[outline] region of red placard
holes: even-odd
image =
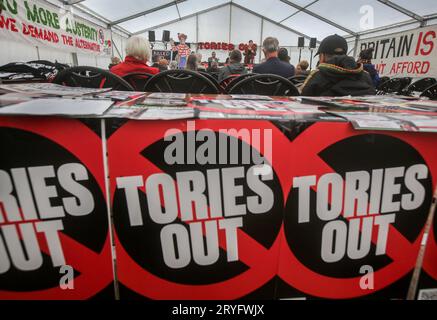
[[[104,180],[101,138],[88,127],[79,121],[70,119],[23,118],[1,117],[0,122],[0,145],[6,157],[2,157],[0,169],[3,188],[13,187],[9,182],[14,181],[12,197],[3,198],[0,220],[0,237],[2,249],[2,268],[0,276],[0,299],[89,299],[106,289],[113,298],[112,286],[113,280],[111,250],[108,228],[108,219],[104,191]],[[68,273],[59,269],[66,264],[73,270],[73,281],[61,280]],[[19,216],[15,215],[14,205],[15,201],[19,209]],[[70,284],[69,288],[62,289],[60,284]],[[17,245],[18,236],[22,241]],[[25,252],[26,258],[19,256]]]

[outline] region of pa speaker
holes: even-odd
[[[311,38],[310,41],[310,48],[312,49],[316,48],[317,42],[317,38]]]
[[[155,42],[155,31],[149,31],[148,34],[148,38],[149,42]]]
[[[162,41],[165,42],[169,42],[170,40],[170,31],[166,30],[163,31]]]
[[[305,41],[304,37],[299,37],[298,40],[298,46],[299,48],[303,48],[304,47],[304,43]]]

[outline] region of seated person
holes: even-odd
[[[316,55],[319,55],[319,62],[318,69],[312,72],[307,78],[302,89],[302,96],[345,96],[350,95],[354,96],[367,95],[374,95],[376,92],[369,74],[363,70],[363,66],[356,63],[354,58],[347,56],[348,48],[347,41],[342,37],[335,34],[324,39],[321,43]]]
[[[296,67],[296,76],[308,76],[310,73],[309,69],[308,71],[309,64],[307,60],[302,60],[301,63],[300,61]]]
[[[112,57],[111,59],[111,63],[109,64],[108,69],[110,69],[114,66],[119,64],[121,62],[120,58],[116,57]]]
[[[210,63],[212,64],[210,65],[212,66],[208,67],[206,71],[209,73],[217,73],[219,72],[218,63],[219,62],[214,61]]]
[[[295,70],[294,66],[288,63],[282,61],[278,59],[279,41],[275,38],[269,37],[264,40],[262,49],[266,58],[266,61],[258,65],[254,66],[253,73],[262,74],[273,74],[281,76],[285,78],[289,78],[295,75]]]
[[[278,52],[278,56],[279,60],[284,61],[282,62],[290,63],[290,59],[291,59],[289,55],[288,54],[288,50],[285,48],[280,48]]]
[[[197,70],[200,71],[206,72],[206,70],[202,63],[202,55],[201,53],[197,53],[196,55],[197,59]]]
[[[155,68],[159,68],[159,64],[160,56],[158,55],[154,55],[152,58],[152,64],[151,66]]]
[[[216,55],[216,52],[212,52],[212,56],[208,58],[208,67],[210,67],[212,62],[217,62],[218,64],[219,60]]]
[[[242,53],[238,50],[233,50],[230,54],[229,59],[229,63],[227,66],[223,67],[219,70],[218,80],[221,81],[225,79],[231,75],[237,75],[246,74],[247,70],[241,62],[242,58]]]
[[[132,36],[127,40],[126,49],[126,56],[125,61],[114,66],[110,69],[111,72],[121,77],[122,77],[128,74],[138,72],[151,74],[153,75],[159,73],[159,68],[149,67],[147,63],[151,56],[151,49],[149,41],[143,37],[139,36]]]
[[[185,68],[187,70],[194,71],[198,71],[197,57],[195,53],[193,53],[188,56]]]
[[[158,63],[158,69],[161,71],[167,71],[168,69],[169,62],[165,58],[161,58]]]
[[[362,64],[363,65],[363,69],[368,72],[372,79],[375,89],[380,83],[380,78],[378,72],[373,64],[371,60],[372,60],[374,48],[369,48],[360,52],[359,57],[358,63]]]

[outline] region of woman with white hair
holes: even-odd
[[[126,56],[124,62],[118,64],[110,69],[111,72],[121,77],[131,73],[138,72],[151,74],[153,75],[159,73],[159,68],[150,67],[147,63],[150,59],[152,54],[151,47],[149,41],[143,37],[139,36],[132,36],[127,40],[126,49]]]

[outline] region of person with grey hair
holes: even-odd
[[[266,61],[258,65],[254,66],[253,73],[262,74],[273,74],[281,76],[285,78],[289,78],[295,75],[295,69],[293,65],[282,61],[278,58],[279,42],[277,38],[271,37],[267,37],[263,42],[262,49],[266,59]]]
[[[131,73],[138,73],[138,72],[151,74],[153,75],[159,73],[159,69],[157,68],[151,67],[147,64],[150,60],[152,53],[151,47],[149,41],[145,38],[141,36],[132,36],[127,40],[126,49],[126,56],[123,62],[111,67],[110,70],[113,73],[121,77]]]

